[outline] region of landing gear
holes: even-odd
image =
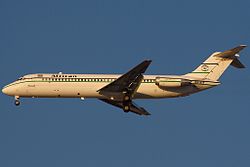
[[[123,95],[123,100],[126,101],[130,100],[130,91],[127,89],[126,89],[122,91]]]
[[[124,94],[123,99],[123,106],[122,104],[123,108],[123,111],[127,113],[128,112],[130,111],[131,105],[131,97],[128,90],[124,90],[123,93]]]
[[[123,106],[124,113],[125,111],[126,113],[129,112],[130,108],[130,106],[128,105],[127,105]]]
[[[15,100],[15,105],[18,106],[20,105],[20,101],[19,100]]]
[[[129,97],[128,96],[128,100],[125,100],[126,96],[125,98],[124,96],[123,107],[124,112],[129,112],[130,110],[131,105],[131,101]]]
[[[127,95],[124,96],[124,101],[129,101],[130,99],[131,98]]]
[[[15,103],[13,103],[17,106],[21,105],[20,104],[20,100],[19,102],[20,97],[19,96],[15,96]]]

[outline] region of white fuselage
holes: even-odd
[[[83,98],[106,98],[97,91],[117,79],[120,75],[98,74],[31,74],[25,76],[10,84],[4,87],[2,91],[6,94],[11,96],[22,97],[60,97]],[[184,76],[154,75],[144,75],[144,78],[137,91],[133,98],[141,99],[144,98],[166,98],[184,96],[206,89],[210,88],[219,84],[219,82],[209,81],[203,81],[196,79]],[[178,87],[161,87],[156,84],[156,77],[162,77],[178,79],[191,79],[193,84],[188,86]]]

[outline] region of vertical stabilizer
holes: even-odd
[[[186,74],[186,76],[190,76],[196,78],[203,79],[218,80],[220,77],[228,67],[230,64],[235,67],[238,68],[244,68],[244,65],[239,61],[238,57],[239,57],[238,53],[247,46],[244,45],[241,45],[237,47],[223,52],[216,52],[214,53],[205,61],[193,71],[190,73]]]

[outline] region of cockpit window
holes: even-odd
[[[25,80],[23,79],[25,78],[21,77],[16,80]]]

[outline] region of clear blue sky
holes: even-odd
[[[83,102],[78,99],[21,99],[22,104],[18,107],[14,106],[14,99],[0,93],[0,167],[40,167],[97,166],[118,167],[138,166],[149,167],[154,166],[189,167],[245,167],[250,166],[250,108],[249,104],[250,94],[250,74],[249,68],[241,70],[230,67],[220,80],[223,84],[217,87],[185,98],[154,100],[137,100],[138,104],[144,107],[153,114],[149,117],[140,117],[134,114],[125,114],[121,110],[94,99],[87,99]],[[2,87],[19,77],[28,73],[50,72],[79,73],[123,73],[144,59],[154,60],[146,73],[151,74],[181,74],[191,71],[207,57],[212,52],[225,50],[241,44],[250,45],[250,2],[246,0],[212,0],[206,1],[194,0],[184,1],[172,0],[168,1],[132,0],[121,1],[117,0],[110,1],[82,0],[75,1],[53,0],[30,1],[6,0],[0,0],[0,75],[0,86]],[[250,49],[246,48],[242,53],[241,60],[246,66],[250,67]]]

